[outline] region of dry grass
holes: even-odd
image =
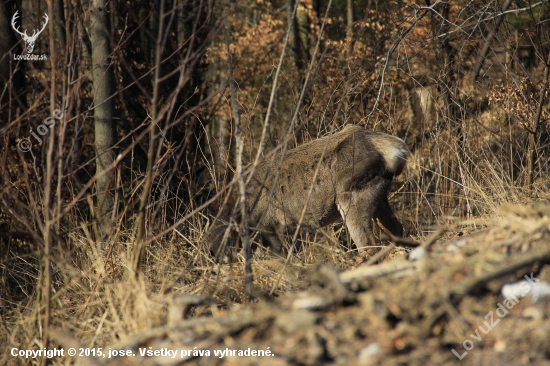
[[[408,273],[369,278],[350,270],[340,274],[342,283],[333,277],[329,266],[313,266],[297,261],[286,269],[277,292],[285,294],[278,299],[248,303],[243,288],[242,264],[220,266],[214,271],[211,266],[197,266],[184,274],[171,268],[176,258],[164,258],[165,277],[145,277],[141,280],[115,278],[105,275],[95,291],[90,291],[98,275],[87,276],[71,271],[72,285],[60,288],[53,296],[54,308],[53,339],[66,347],[77,339],[81,346],[131,350],[139,356],[139,349],[164,349],[179,350],[176,360],[167,357],[79,358],[80,364],[176,364],[184,360],[197,365],[269,364],[280,365],[299,363],[309,365],[331,361],[337,364],[454,364],[459,361],[450,349],[463,353],[462,342],[483,323],[485,314],[495,309],[497,302],[504,301],[499,292],[503,284],[516,281],[532,271],[538,279],[550,281],[550,272],[542,264],[550,259],[547,243],[550,238],[550,207],[544,203],[533,206],[506,205],[490,218],[455,224]],[[550,324],[547,314],[550,302],[546,299],[535,303],[526,296],[501,321],[497,330],[481,333],[482,339],[467,355],[467,363],[482,364],[505,362],[543,364],[549,340],[544,335]],[[4,318],[11,328],[4,336],[11,346],[23,349],[38,346],[33,324],[35,314],[31,305],[28,310],[13,311]],[[268,349],[277,356],[272,359],[249,357],[180,357],[180,350]],[[255,286],[265,292],[275,285],[274,278],[281,273],[282,260],[254,260]],[[174,320],[167,311],[181,293],[206,295],[215,299],[215,307],[208,304],[193,306],[186,319],[181,321],[181,310]],[[390,255],[393,263],[406,263],[404,252],[397,250]],[[5,352],[2,362],[6,364],[32,364],[9,357]],[[70,358],[55,358],[52,364],[67,364]]]

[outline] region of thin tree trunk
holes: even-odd
[[[98,214],[103,235],[107,234],[111,226],[111,220],[108,214],[113,210],[114,196],[110,191],[114,183],[114,169],[107,171],[116,158],[113,150],[116,140],[116,129],[114,120],[115,108],[113,94],[115,84],[113,69],[110,65],[110,56],[111,52],[110,41],[110,18],[107,11],[108,7],[106,0],[93,0],[91,12],[90,36],[92,47],[92,75],[94,94],[94,118],[96,161],[96,174]]]
[[[452,98],[452,92],[455,88],[455,77],[453,67],[455,52],[449,41],[448,37],[440,37],[440,35],[445,34],[449,28],[449,20],[450,3],[441,3],[435,7],[439,14],[432,13],[432,26],[433,32],[436,42],[434,42],[436,59],[439,68],[438,83],[438,89],[441,94],[443,103],[443,122],[454,121],[454,109]],[[430,0],[426,0],[427,5],[430,6]],[[461,133],[459,125],[458,130],[459,136]]]
[[[548,90],[548,86],[550,73],[550,52],[549,52],[546,63],[546,67],[544,76],[543,85],[540,91],[539,102],[536,114],[534,118],[532,130],[529,139],[528,171],[528,176],[527,183],[530,194],[533,190],[534,174],[534,169],[536,157],[536,152],[538,136],[540,125],[540,120],[547,90]]]
[[[66,43],[66,25],[64,13],[64,4],[63,0],[57,0],[55,3],[55,23],[56,27],[55,29],[55,33],[61,54],[64,54]]]
[[[298,47],[299,52],[299,56],[302,61],[304,68],[309,61],[309,46],[310,48],[309,39],[309,18],[304,8],[299,6],[296,12],[296,17],[298,29],[299,42]]]
[[[348,58],[350,57],[353,49],[353,31],[354,13],[353,0],[347,0],[347,24],[346,35],[348,47],[347,54]]]
[[[54,235],[53,234],[54,227],[52,214],[53,210],[52,190],[55,166],[53,160],[54,142],[55,134],[50,132],[46,163],[46,171],[44,189],[44,208],[43,212],[44,224],[43,228],[44,246],[44,254],[43,258],[44,262],[43,277],[42,300],[41,307],[44,308],[42,341],[45,348],[48,348],[49,342],[49,335],[51,312],[51,290],[52,284],[51,261],[51,248]],[[57,84],[55,71],[50,76],[50,113],[53,114],[57,101],[57,93],[56,88]],[[54,48],[54,27],[53,23],[49,23],[49,41],[51,52],[50,61],[52,70],[55,69],[57,54]],[[52,0],[47,2],[48,13],[52,14],[54,9]],[[41,366],[46,364],[46,359],[42,358]]]
[[[298,5],[294,2],[300,0],[287,0],[287,16],[291,31],[290,46],[293,56],[295,65],[299,73],[304,69],[305,65],[303,57],[302,58],[301,41],[299,27],[297,17],[297,11],[295,11],[295,6]]]
[[[10,24],[10,20],[9,16],[13,14],[12,8],[5,2],[1,2],[0,5],[0,94],[3,93],[6,86],[10,87],[10,80],[12,76],[11,71],[11,60],[13,60],[13,54],[12,50],[17,42]],[[4,120],[5,123],[9,122],[8,120]],[[3,102],[6,99],[2,99]]]
[[[0,119],[1,123],[7,123],[13,119],[17,106],[22,110],[27,110],[27,105],[26,94],[24,93],[25,87],[24,68],[25,62],[14,62],[14,54],[22,54],[23,52],[11,26],[11,18],[16,10],[14,4],[6,1],[1,1],[0,4]]]
[[[227,119],[223,117],[219,117],[218,120],[217,132],[218,142],[218,153],[216,154],[217,166],[218,183],[222,182],[226,178],[227,170],[227,165],[230,161],[229,152],[229,123]]]
[[[232,72],[232,64],[231,55],[227,30],[225,30],[224,34],[227,51],[228,72],[233,112],[235,123],[236,155],[236,172],[238,180],[238,187],[241,217],[240,233],[243,246],[245,261],[245,288],[247,295],[252,296],[253,290],[253,276],[251,266],[251,249],[248,224],[248,211],[246,203],[246,187],[243,170],[243,154],[244,144],[241,132],[241,124],[240,113],[237,101],[235,82],[234,83]]]

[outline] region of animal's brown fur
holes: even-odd
[[[303,209],[307,201],[307,209],[299,228],[306,230],[314,230],[343,219],[357,248],[362,249],[373,241],[371,226],[372,218],[378,218],[385,227],[395,235],[403,236],[403,228],[390,208],[387,197],[392,178],[401,173],[405,166],[410,153],[401,139],[385,134],[367,130],[357,126],[346,126],[342,131],[287,151],[282,161],[280,151],[273,159],[266,159],[258,165],[247,187],[247,205],[249,212],[249,226],[259,231],[269,241],[272,252],[280,253],[286,235],[292,235],[297,227]],[[218,230],[218,235],[211,236],[214,252],[218,252],[222,231]],[[313,182],[318,163],[322,158],[318,172]],[[313,183],[313,189],[308,201],[308,194]]]

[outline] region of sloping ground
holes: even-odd
[[[454,238],[436,240],[437,235],[410,254],[409,259],[399,256],[375,265],[362,265],[341,273],[321,264],[309,272],[295,267],[283,276],[289,283],[305,278],[311,284],[307,292],[285,294],[272,301],[268,300],[214,312],[214,316],[179,320],[182,308],[174,305],[168,325],[141,333],[110,346],[112,356],[114,350],[131,350],[132,356],[104,358],[80,358],[83,364],[116,364],[175,365],[184,362],[195,365],[446,365],[454,364],[479,365],[550,365],[550,297],[543,297],[550,277],[549,266],[544,264],[550,262],[550,205],[540,203],[534,206],[506,206],[488,227],[465,235],[454,233]],[[171,303],[209,305],[213,300],[209,298],[181,296],[173,299]],[[256,281],[275,281],[277,270],[255,268]],[[72,341],[66,334],[53,333],[60,343],[69,348]],[[508,297],[502,294],[503,285],[521,282],[504,288]],[[242,282],[232,287],[242,289]]]

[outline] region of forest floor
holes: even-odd
[[[260,299],[247,302],[243,292],[242,265],[222,266],[208,278],[193,284],[196,295],[178,295],[167,300],[169,310],[166,324],[136,334],[108,347],[111,356],[120,350],[131,350],[132,356],[104,358],[82,357],[82,364],[105,364],[176,365],[182,363],[197,365],[375,365],[550,365],[550,268],[544,264],[550,262],[550,205],[539,203],[532,206],[504,205],[496,216],[486,220],[483,226],[467,221],[454,228],[437,230],[432,237],[411,252],[398,246],[373,264],[359,255],[347,270],[339,272],[327,265],[302,266],[291,264],[284,266],[284,260],[256,260],[253,269]],[[53,332],[54,338],[68,346],[73,340],[65,333]],[[261,297],[275,287],[279,295]],[[182,318],[187,309],[195,316]],[[243,300],[241,304],[234,304],[239,297]]]

